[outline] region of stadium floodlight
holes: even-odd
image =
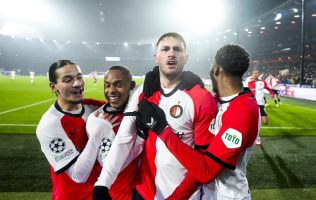
[[[282,14],[281,13],[277,13],[274,20],[277,21],[281,19],[282,18]]]
[[[128,42],[124,42],[124,46],[127,47],[129,45]]]
[[[120,57],[105,57],[105,60],[108,61],[117,62],[121,60]]]
[[[294,18],[299,18],[301,16],[299,15],[294,15]]]
[[[100,45],[100,42],[96,42],[96,45]]]
[[[47,4],[48,1],[36,0],[29,0],[25,1],[17,0],[9,0],[7,1],[0,1],[0,17],[5,19],[11,21],[11,20],[19,23],[36,23],[40,22],[44,23],[48,23],[52,22],[56,20],[56,15],[54,9],[52,9],[52,5]]]
[[[68,40],[67,39],[67,44],[70,44],[72,42]]]
[[[266,27],[262,27],[259,29],[264,30],[266,29]]]
[[[276,24],[280,24],[282,23],[278,21],[277,23],[276,21]]]
[[[299,12],[298,11],[298,10],[299,9],[295,8],[290,9],[295,13]]]
[[[24,37],[38,38],[42,37],[41,34],[34,29],[29,26],[22,24],[10,22],[9,22],[4,23],[4,24],[0,30],[0,34],[3,35],[19,37]]]
[[[180,23],[188,27],[195,32],[200,33],[204,33],[213,30],[218,27],[218,25],[222,24],[225,18],[225,14],[228,12],[225,12],[223,2],[219,0],[178,0],[175,13],[179,14],[177,20],[181,20]]]

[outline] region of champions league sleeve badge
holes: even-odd
[[[54,138],[54,139],[50,141],[49,146],[49,147],[52,152],[57,154],[63,152],[66,147],[66,145],[63,139],[59,138]]]

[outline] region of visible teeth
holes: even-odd
[[[118,99],[118,97],[109,97],[110,100],[114,100]]]

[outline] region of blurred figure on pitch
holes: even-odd
[[[275,106],[278,107],[281,103],[279,95],[279,88],[280,82],[278,78],[273,75],[275,74],[270,74],[266,79],[266,81],[268,85],[272,90],[274,94],[274,98]]]
[[[30,83],[33,84],[34,83],[35,73],[36,72],[31,71],[29,72],[30,76]]]
[[[93,71],[91,74],[91,76],[93,79],[94,86],[96,86],[97,81],[98,77],[97,71]]]
[[[14,80],[15,80],[16,72],[17,71],[11,71],[11,79]]]
[[[265,80],[261,80],[259,79],[260,73],[257,69],[252,72],[252,76],[251,81],[248,82],[248,88],[251,89],[252,92],[255,97],[260,109],[261,118],[262,124],[267,125],[268,123],[268,118],[267,113],[264,106],[265,105],[264,92],[265,88],[270,94],[272,99],[274,98],[274,94],[272,90],[268,86],[268,85]],[[261,145],[261,139],[259,136],[256,144]]]
[[[41,149],[50,165],[51,178],[52,182],[52,200],[67,200],[71,199],[92,200],[93,187],[98,178],[100,165],[96,161],[98,152],[98,148],[102,143],[102,134],[96,130],[89,132],[89,139],[86,130],[86,121],[90,113],[91,113],[104,104],[104,101],[99,101],[92,99],[83,99],[85,82],[80,67],[76,64],[69,60],[59,60],[51,65],[49,69],[49,81],[50,90],[56,94],[56,101],[43,115],[36,129],[36,134],[41,146]],[[106,130],[110,131],[114,127],[108,122],[108,127]],[[111,116],[103,116],[107,119],[111,122]]]
[[[108,123],[103,116],[111,114],[113,115],[113,120],[120,124],[123,118],[123,112],[127,104],[130,95],[135,86],[135,81],[132,80],[132,76],[129,70],[125,66],[117,65],[109,68],[104,76],[104,95],[107,101],[107,103],[102,106],[88,117],[86,128],[88,133],[97,130],[103,134],[102,139],[102,144],[99,148],[99,152],[97,158],[101,166],[107,165],[106,161],[104,162],[112,145],[112,143],[118,131],[119,126],[114,127],[111,131],[107,131],[108,127]],[[104,199],[123,200],[129,200],[132,198],[132,194],[136,181],[138,170],[139,155],[142,150],[142,147],[144,140],[138,137],[136,144],[129,153],[129,158],[125,163],[124,168],[120,173],[108,192],[105,188],[96,186],[94,191],[93,198],[98,199],[100,195]]]

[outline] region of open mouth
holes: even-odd
[[[76,96],[82,96],[83,92],[83,89],[80,89],[72,91],[72,95],[73,94]]]
[[[174,60],[169,60],[168,62],[167,60],[167,65],[176,65],[178,63]]]
[[[108,98],[110,102],[110,103],[114,103],[118,101],[119,100],[119,96],[109,96]]]

